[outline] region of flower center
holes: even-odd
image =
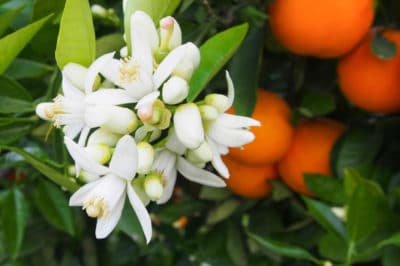
[[[102,197],[94,197],[92,198],[91,198],[83,204],[83,208],[86,212],[89,217],[96,218],[101,218],[105,217],[109,215],[109,210],[108,205],[104,202],[104,198]]]
[[[137,79],[139,71],[139,64],[134,59],[130,57],[128,57],[121,59],[120,62],[121,63],[119,68],[120,76],[120,81],[124,83],[129,83]]]

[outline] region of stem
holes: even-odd
[[[350,266],[352,261],[352,257],[354,250],[354,242],[352,241],[350,241],[347,252],[345,266]]]

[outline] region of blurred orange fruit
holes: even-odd
[[[371,49],[371,44],[375,30],[371,32],[355,50],[341,59],[338,64],[337,69],[339,85],[343,93],[348,100],[360,108],[372,112],[376,112],[391,113],[400,111],[400,31],[388,30],[383,30],[383,36],[397,45],[397,53],[395,57],[389,60],[381,59],[374,55]]]
[[[296,192],[310,196],[312,195],[305,184],[303,174],[308,173],[320,174],[327,175],[331,175],[330,166],[330,154],[334,144],[343,132],[345,128],[343,124],[329,119],[314,119],[301,121],[295,131],[291,146],[283,159],[279,163],[278,167],[280,175],[285,183]]]
[[[256,165],[246,164],[242,162],[237,161],[229,155],[222,158],[224,162],[228,168],[231,176],[227,179],[225,181],[229,189],[234,193],[243,197],[250,198],[259,198],[267,196],[271,193],[272,188],[268,181],[277,178],[278,174],[277,170],[276,165]]]
[[[374,0],[324,0],[320,1],[310,0],[275,0],[269,7],[267,11],[270,17],[271,30],[279,41],[288,49],[294,53],[302,55],[307,55],[326,58],[338,57],[348,52],[355,47],[367,32],[373,22],[374,14]]]
[[[257,92],[257,102],[252,117],[260,121],[261,125],[260,127],[252,127],[250,130],[255,134],[255,140],[252,142],[243,146],[243,148],[231,148],[230,151],[231,156],[237,160],[242,162],[254,164],[265,164],[274,163],[281,159],[289,148],[293,133],[293,128],[290,122],[291,110],[288,104],[278,95],[272,92],[260,89]]]

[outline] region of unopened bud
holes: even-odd
[[[200,107],[199,105],[200,114],[201,112],[201,117],[205,120],[212,121],[218,118],[219,114],[218,110],[214,107],[210,105],[201,105]]]
[[[202,143],[204,139],[204,131],[201,117],[200,112],[196,104],[192,103],[188,103],[179,106],[176,110],[174,116],[175,131],[177,136],[181,143],[185,145],[188,149],[195,149],[199,147]]]
[[[165,83],[162,90],[162,97],[165,103],[170,104],[177,104],[181,102],[188,96],[189,90],[188,84],[186,80],[179,77],[175,77],[173,76],[166,82]]]
[[[45,102],[37,105],[35,110],[37,115],[42,119],[45,120],[52,120],[54,113],[53,108],[54,104],[49,102]]]
[[[96,161],[101,164],[105,164],[106,163],[110,160],[111,156],[111,151],[109,147],[105,144],[98,144],[86,147],[85,146],[85,151]]]
[[[144,186],[144,190],[147,195],[151,200],[156,201],[161,198],[164,189],[163,187],[162,180],[161,176],[160,176],[156,174],[151,174],[147,176],[146,175],[143,186]]]
[[[229,105],[230,103],[228,97],[224,95],[220,94],[210,94],[206,96],[204,100],[207,105],[210,105],[214,107],[221,113],[225,111]]]
[[[333,266],[332,262],[328,261],[324,261],[322,265],[323,266]]]
[[[150,120],[153,116],[154,115],[153,108],[152,106],[143,106],[142,108],[138,109],[137,114],[138,116],[141,121],[146,121]]]
[[[107,146],[114,147],[118,141],[121,137],[121,136],[122,135],[113,133],[105,129],[100,128],[96,130],[89,137],[87,146],[90,146],[102,143],[102,144],[106,144]]]
[[[127,108],[123,107],[115,106],[111,105],[109,106],[104,105],[100,106],[96,106],[86,109],[88,116],[101,118],[100,122],[95,120],[93,125],[99,126],[104,129],[114,133],[123,135],[128,134],[134,131],[138,126],[139,122],[134,112]]]
[[[169,16],[160,20],[160,36],[161,42],[160,48],[162,49],[166,49],[171,50],[181,45],[182,41],[182,35],[181,30],[179,25],[174,18],[173,18]]]
[[[206,141],[203,141],[203,142],[198,148],[189,150],[187,151],[186,158],[190,161],[194,163],[204,163],[209,162],[213,159],[213,155],[212,151],[210,147]]]
[[[137,173],[143,175],[148,173],[151,169],[154,159],[154,150],[152,146],[147,142],[141,142],[137,144],[138,156],[138,164]]]
[[[83,91],[85,86],[85,81],[88,71],[89,70],[81,65],[74,63],[69,63],[64,66],[64,67],[62,71],[63,75],[63,78],[67,78],[70,83],[77,88],[78,88]],[[94,83],[93,88],[94,91],[100,84],[101,80],[99,76],[97,76]]]
[[[185,50],[185,54],[179,64],[177,65],[172,74],[176,76],[178,76],[188,81],[190,80],[193,74],[195,69],[197,68],[200,62],[200,52],[198,47],[192,43],[186,43],[185,45],[184,43]]]
[[[93,15],[103,18],[107,17],[107,10],[103,7],[101,5],[95,4],[91,6],[91,11]]]
[[[139,176],[131,181],[132,188],[133,188],[135,192],[138,196],[142,202],[145,206],[149,204],[150,203],[150,199],[147,195],[144,190],[144,183],[145,177],[143,176]]]
[[[331,210],[339,219],[345,222],[347,221],[347,208],[345,207],[332,207]]]

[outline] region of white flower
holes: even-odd
[[[71,156],[80,167],[86,171],[94,175],[101,176],[100,178],[83,186],[70,197],[69,206],[82,206],[90,217],[97,218],[96,233],[96,238],[106,238],[116,226],[121,215],[127,193],[130,203],[138,218],[143,230],[147,243],[151,238],[152,232],[150,216],[142,202],[135,192],[131,184],[132,179],[135,177],[138,163],[138,153],[135,141],[130,135],[126,135],[118,141],[108,168],[99,164],[92,159],[81,146],[78,145],[69,138],[65,136],[65,143]]]
[[[106,98],[101,97],[106,88],[93,92],[95,85],[99,79],[98,74],[100,69],[112,58],[113,54],[108,54],[97,59],[87,70],[81,66],[79,67],[75,64],[66,66],[63,71],[63,75],[62,84],[63,94],[56,97],[53,102],[41,103],[36,108],[36,113],[43,119],[53,121],[55,127],[62,127],[66,136],[73,138],[80,134],[79,144],[83,145],[86,141],[90,128],[102,127],[106,128],[115,133],[124,134],[132,132],[137,126],[137,120],[136,116],[131,110],[114,105],[131,102],[126,92],[116,92]]]
[[[253,126],[260,126],[259,121],[247,117],[228,114],[224,113],[226,111],[232,106],[234,97],[234,86],[228,72],[226,72],[226,76],[228,87],[228,97],[223,95],[208,95],[208,99],[206,99],[206,103],[220,112],[216,119],[210,120],[205,119],[205,137],[213,153],[213,158],[211,162],[214,167],[221,176],[228,178],[230,173],[221,158],[221,154],[223,155],[228,153],[228,147],[239,147],[248,143],[254,140],[254,134],[248,130],[248,127]]]
[[[162,204],[168,201],[171,197],[176,180],[177,172],[181,172],[182,176],[191,181],[204,185],[215,187],[225,187],[226,185],[224,181],[218,176],[210,172],[200,168],[191,163],[181,156],[167,149],[161,149],[156,152],[156,156],[153,165],[153,170],[157,171],[161,173],[163,177],[164,188],[162,196],[158,199],[157,203]]]
[[[175,131],[178,138],[184,146],[190,149],[195,149],[199,147],[204,140],[204,133],[201,116],[199,109],[196,104],[192,103],[187,103],[179,106],[177,108],[174,115],[173,120],[175,127]]]
[[[189,90],[189,86],[186,80],[178,77],[172,76],[168,81],[164,83],[162,91],[162,97],[163,101],[167,104],[177,104],[181,102],[188,96]]]

